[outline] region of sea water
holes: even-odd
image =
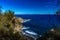
[[[23,31],[34,36],[38,35],[41,36],[46,33],[46,32],[52,28],[57,28],[58,24],[58,20],[56,15],[36,15],[30,14],[32,15],[15,15],[16,17],[20,17],[26,20],[28,22],[23,23],[24,28],[23,26],[24,31],[23,29]]]

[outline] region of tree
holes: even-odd
[[[60,0],[57,0],[57,4],[55,5],[59,6],[60,4]]]
[[[37,38],[37,40],[60,40],[60,27],[54,25],[55,24],[50,23],[50,25],[54,26],[52,27],[58,27],[56,29],[52,28],[55,30],[52,31],[50,30],[45,33],[42,37]],[[60,10],[57,11],[55,16],[56,16],[58,21],[60,21]],[[51,22],[50,18],[51,19],[49,14],[49,23],[50,22]],[[59,25],[60,26],[60,22],[58,23]]]
[[[56,17],[58,22],[58,26],[60,26],[60,11],[59,9],[56,13]]]
[[[9,19],[7,20],[11,20],[13,18],[14,14],[14,12],[10,10],[7,10],[4,15]]]
[[[2,12],[2,7],[0,5],[0,16]]]
[[[1,18],[0,23],[0,40],[26,40],[26,38],[24,37],[22,33],[18,32],[14,33],[14,27],[16,27],[12,25],[14,24],[12,21],[16,22],[14,21],[16,20],[12,20],[14,16],[14,12],[10,10],[5,11],[3,14],[2,13],[1,11],[1,15],[3,16],[0,16],[0,20]]]
[[[56,15],[60,15],[60,11],[59,9],[56,13]]]

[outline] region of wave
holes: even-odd
[[[26,33],[33,35],[37,35],[38,34],[34,32],[29,30],[25,30]]]
[[[31,19],[24,19],[24,22],[23,23],[31,21]]]
[[[31,28],[29,27],[25,27],[25,25],[22,29],[23,30]]]

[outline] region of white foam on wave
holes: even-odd
[[[24,23],[27,22],[31,21],[31,19],[24,19]]]
[[[24,30],[25,29],[29,29],[31,27],[23,27],[22,29]]]
[[[25,32],[32,35],[37,35],[37,33],[34,33],[36,32],[26,30]]]

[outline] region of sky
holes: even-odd
[[[59,8],[60,10],[59,6],[56,6],[57,0],[0,0],[0,4],[3,10],[3,11],[8,10],[12,10],[16,13],[14,14],[54,14]]]

